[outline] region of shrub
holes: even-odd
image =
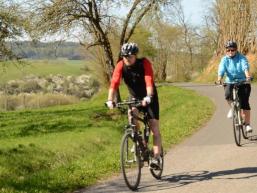
[[[42,89],[38,83],[38,82],[34,80],[30,80],[28,81],[23,83],[23,85],[21,87],[21,92],[28,93],[37,93],[37,92],[42,90]]]
[[[30,109],[46,107],[51,106],[62,105],[73,104],[79,102],[79,101],[78,97],[61,94],[22,94],[18,95],[0,95],[0,110],[7,110],[7,111],[11,110],[26,109]]]

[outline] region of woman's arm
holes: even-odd
[[[244,71],[246,72],[245,73],[246,79],[251,79],[251,75],[248,69]]]
[[[243,70],[245,73],[246,78],[249,79],[251,78],[250,69],[248,61],[246,57],[243,57],[242,60],[242,66]]]
[[[226,62],[224,57],[223,57],[219,65],[218,72],[218,81],[219,83],[222,79],[225,73],[225,62]]]

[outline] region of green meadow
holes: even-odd
[[[119,147],[121,138],[123,134],[123,128],[127,121],[126,114],[122,114],[117,110],[109,111],[103,105],[106,99],[107,91],[102,91],[90,100],[73,105],[60,106],[45,108],[37,110],[26,110],[0,113],[0,193],[56,193],[71,192],[77,189],[91,185],[100,180],[120,171],[119,154]],[[162,86],[158,88],[159,93],[161,113],[160,113],[161,129],[165,150],[178,143],[191,134],[211,117],[215,107],[209,99],[191,91],[169,86]],[[123,86],[122,95],[127,96]]]
[[[46,76],[51,74],[54,75],[58,74],[66,76],[69,75],[79,75],[87,73],[89,64],[91,63],[89,61],[79,60],[74,60],[59,59],[55,60],[24,60],[24,63],[20,64],[14,63],[15,62],[10,62],[0,63],[1,66],[0,71],[0,83],[5,83],[6,81],[13,80],[21,79],[26,76],[31,75],[42,76]]]

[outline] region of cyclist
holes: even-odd
[[[142,110],[147,111],[148,115],[150,128],[153,134],[153,147],[154,157],[149,166],[156,169],[160,168],[161,139],[161,135],[159,129],[159,106],[157,90],[154,83],[153,72],[152,65],[148,59],[144,58],[138,58],[137,55],[139,51],[137,44],[133,43],[125,43],[121,49],[121,53],[122,59],[118,63],[115,68],[112,78],[108,96],[107,106],[111,109],[114,107],[114,100],[115,92],[118,88],[122,77],[128,88],[131,97],[137,99],[142,100]],[[133,113],[138,113],[138,109],[132,108]],[[138,126],[138,122],[134,124]]]
[[[219,65],[218,74],[218,82],[222,83],[221,82],[223,77],[226,73],[226,78],[225,82],[227,83],[227,86],[225,86],[225,98],[230,106],[231,107],[232,97],[232,94],[233,84],[237,82],[246,81],[250,80],[251,78],[249,70],[249,66],[247,58],[243,55],[237,50],[237,43],[234,41],[229,40],[225,45],[226,50],[226,54],[222,59]],[[238,92],[239,98],[240,103],[242,111],[242,117],[243,117],[247,132],[252,132],[252,128],[250,125],[250,109],[249,99],[251,91],[251,85],[249,84],[244,84],[242,85],[241,85]],[[227,118],[231,118],[233,117],[233,113],[231,108],[230,109],[227,115]]]

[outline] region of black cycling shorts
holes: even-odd
[[[238,93],[239,101],[241,109],[246,110],[251,110],[249,102],[249,99],[251,91],[251,85],[249,84],[242,84],[244,85],[240,85],[239,88]],[[227,84],[225,87],[225,99],[231,101],[233,98],[233,84]]]

